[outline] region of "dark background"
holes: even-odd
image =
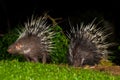
[[[69,16],[76,17],[76,18],[81,15],[82,15],[86,12],[90,12],[92,13],[96,12],[102,14],[106,20],[107,20],[114,24],[115,31],[117,36],[119,36],[120,32],[119,31],[119,26],[120,16],[119,12],[120,8],[118,2],[112,1],[97,1],[99,0],[94,1],[90,0],[90,1],[85,0],[81,0],[77,1],[73,0],[69,1],[71,0],[66,1],[64,0],[54,0],[56,1],[50,0],[14,0],[16,1],[8,0],[0,0],[0,33],[5,33],[9,30],[7,29],[14,27],[19,24],[23,24],[32,14],[40,16],[43,12],[47,12],[51,15],[50,16],[57,18],[62,17],[63,19],[63,23],[65,26],[64,22]],[[67,28],[66,26],[66,28],[64,27],[66,30]],[[89,16],[88,17],[89,19]]]
[[[105,20],[112,24],[112,29],[113,29],[115,33],[114,36],[112,36],[110,40],[114,39],[119,45],[120,43],[120,28],[119,30],[120,22],[120,6],[119,2],[113,1],[108,0],[110,1],[103,0],[105,1],[99,0],[94,1],[90,0],[89,1],[85,0],[77,0],[79,1],[73,0],[54,0],[56,1],[50,0],[0,0],[0,39],[2,35],[3,37],[4,35],[4,34],[9,32],[9,30],[14,29],[12,28],[17,27],[18,24],[22,24],[22,25],[34,14],[35,16],[39,16],[44,13],[47,12],[48,12],[49,15],[54,18],[62,18],[62,22],[59,23],[59,24],[63,29],[64,31],[69,30],[69,27],[67,26],[68,22],[68,17],[71,17],[72,21],[70,22],[75,22],[75,24],[80,23],[82,19],[84,19],[90,21],[94,19],[90,17],[93,16],[100,16],[104,17]],[[118,64],[120,64],[120,48],[119,50],[117,45],[116,47],[112,48],[115,54],[114,54],[116,59],[114,60],[113,61]]]

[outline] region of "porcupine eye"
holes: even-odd
[[[15,47],[18,51],[19,50],[22,48],[22,45],[18,43]]]

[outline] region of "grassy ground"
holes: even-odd
[[[120,76],[115,76],[102,72],[90,70],[86,69],[74,68],[67,66],[62,65],[48,64],[35,63],[25,62],[11,61],[7,61],[7,60],[5,61],[0,61],[0,80],[120,80]]]

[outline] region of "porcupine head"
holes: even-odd
[[[29,20],[26,24],[25,22],[25,27],[22,31],[22,33],[21,31],[19,37],[13,44],[12,43],[9,47],[7,51],[12,54],[19,54],[24,55],[27,60],[28,61],[37,62],[41,59],[43,63],[46,63],[46,61],[49,56],[49,54],[52,48],[53,48],[51,40],[53,37],[54,33],[49,29],[50,27],[50,25],[47,25],[46,17],[44,16],[45,17],[41,17],[33,19],[33,16],[30,22]]]
[[[70,40],[69,48],[68,57],[69,64],[74,66],[77,67],[87,65],[94,66],[94,65],[99,63],[102,58],[106,58],[108,53],[110,52],[106,49],[111,45],[113,44],[111,43],[106,42],[106,40],[111,33],[109,34],[110,33],[104,34],[106,33],[108,29],[100,28],[102,27],[98,28],[97,29],[97,24],[93,24],[94,20],[93,22],[87,25],[83,25],[82,23],[79,29],[78,25],[76,30],[74,27],[70,27],[72,28],[70,33],[68,33],[68,36]]]

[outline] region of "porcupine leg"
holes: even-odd
[[[28,55],[24,55],[25,59],[29,62],[31,61],[30,57]]]
[[[84,62],[85,59],[83,57],[81,60],[80,66],[82,66]]]
[[[38,57],[34,56],[24,55],[27,61],[32,62],[38,62]]]
[[[28,62],[30,62],[31,61],[29,57],[25,57]]]
[[[46,58],[47,56],[45,55],[48,55],[44,53],[42,59],[42,63],[45,64],[46,62]]]
[[[31,62],[39,62],[38,57],[32,57],[31,60]]]
[[[75,60],[73,64],[75,68],[76,67],[81,66],[82,67],[85,59],[83,57],[82,59],[76,60]]]
[[[39,62],[38,56],[34,54],[35,55],[32,55],[30,56],[31,60],[31,62]]]

